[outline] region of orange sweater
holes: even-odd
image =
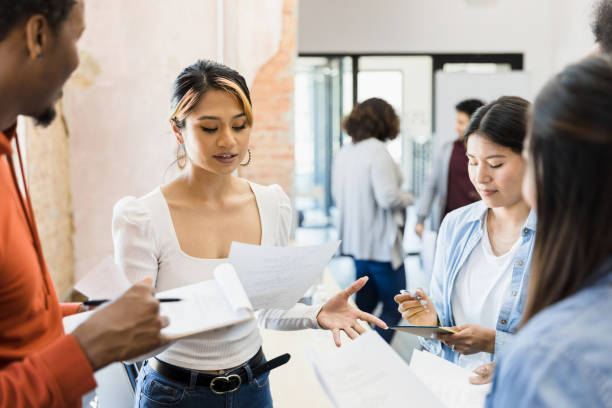
[[[15,135],[15,126],[0,135],[0,408],[43,407],[80,407],[82,396],[96,387],[91,367],[82,350],[74,338],[63,331],[62,316],[77,312],[78,304],[60,305],[43,257],[27,189],[24,197],[19,191],[11,157],[12,152],[10,141]]]

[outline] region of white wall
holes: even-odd
[[[298,52],[381,53],[389,52],[404,53],[483,53],[522,52],[525,56],[525,69],[532,73],[534,94],[549,76],[568,62],[578,57],[591,46],[592,38],[588,24],[590,7],[594,0],[489,0],[486,5],[471,6],[464,0],[301,0],[299,11]]]

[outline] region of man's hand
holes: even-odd
[[[403,315],[401,316],[412,325],[435,326],[438,324],[438,316],[434,304],[421,287],[415,291],[415,294],[406,293],[397,295],[393,299],[399,304],[398,311]]]
[[[470,377],[469,380],[471,384],[479,385],[484,384],[490,383],[496,366],[496,362],[492,362],[480,366],[476,368],[473,372],[477,374],[477,376]]]
[[[456,333],[452,334],[438,334],[437,339],[461,354],[468,355],[480,352],[494,353],[496,332],[492,329],[488,329],[481,326],[470,324],[450,328]]]
[[[317,317],[318,324],[323,328],[332,331],[335,345],[341,347],[340,334],[341,329],[353,340],[367,330],[358,322],[360,320],[372,323],[384,329],[388,328],[386,324],[380,319],[368,313],[364,312],[349,302],[350,296],[360,290],[366,283],[369,278],[363,277],[356,281],[348,288],[340,292],[330,299],[324,304]]]
[[[169,339],[161,334],[161,329],[169,324],[168,318],[159,315],[159,301],[155,298],[150,279],[146,279],[142,282],[135,284],[119,298],[111,303],[100,308],[87,320],[77,327],[72,334],[82,348],[94,371],[103,367],[112,362],[130,359],[163,346],[169,343]]]

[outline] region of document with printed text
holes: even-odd
[[[235,268],[254,309],[290,309],[318,279],[320,279],[326,267],[339,245],[339,240],[321,245],[288,247],[265,247],[235,242],[232,243],[228,260]]]
[[[214,272],[215,278],[194,284],[156,293],[157,298],[179,298],[183,300],[175,302],[160,303],[160,315],[167,316],[170,322],[169,326],[163,329],[162,333],[173,339],[178,339],[199,333],[239,323],[254,318],[252,306],[232,265],[227,263],[218,266]],[[95,310],[70,316],[64,318],[64,325],[68,333],[88,318]]]
[[[484,406],[486,396],[490,389],[490,384],[480,385],[474,385],[469,382],[469,378],[476,375],[470,371],[426,351],[415,350],[412,355],[410,367],[416,376],[449,408],[480,408]]]
[[[413,372],[397,353],[374,331],[370,330],[356,339],[344,345],[336,351],[325,355],[318,354],[313,348],[307,348],[306,353],[320,382],[322,387],[332,402],[336,407],[343,408],[402,407],[407,406],[437,408],[444,408],[443,404]]]

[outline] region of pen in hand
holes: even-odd
[[[423,297],[418,294],[415,291],[414,296],[424,307],[426,312],[427,310],[428,312],[428,304],[426,300],[423,300]],[[412,295],[409,291],[405,289],[401,289],[400,292],[400,294],[408,294],[412,296]]]
[[[106,302],[108,302],[112,300],[113,299],[91,299],[83,302],[83,306],[93,307],[98,306]],[[183,300],[179,298],[159,298],[158,300],[163,303],[166,302],[177,302]]]

